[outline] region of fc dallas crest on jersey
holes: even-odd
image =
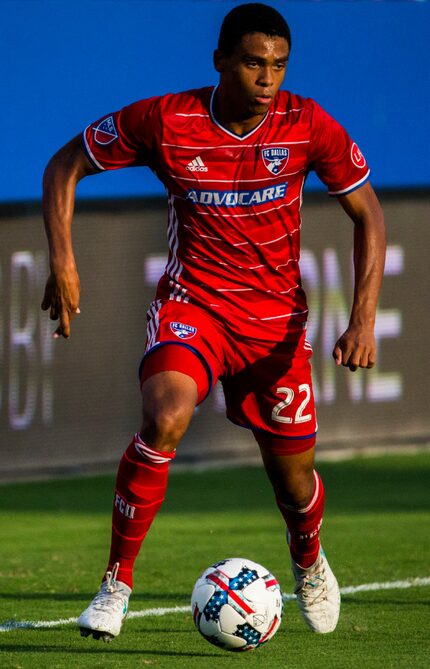
[[[283,171],[287,164],[289,159],[289,149],[282,147],[270,147],[272,148],[262,149],[262,158],[265,166],[269,171],[272,174],[276,175]]]

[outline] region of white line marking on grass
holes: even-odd
[[[341,594],[346,595],[364,592],[397,589],[405,589],[413,587],[420,587],[430,585],[430,577],[418,577],[405,580],[401,580],[386,582],[372,583],[345,587],[340,589]],[[68,618],[49,621],[6,621],[0,625],[0,632],[7,632],[19,629],[33,629],[50,628],[63,625],[76,624],[77,618],[75,617]],[[128,619],[156,616],[162,616],[177,613],[184,613],[190,611],[190,605],[185,606],[181,606],[157,608],[151,608],[138,611],[131,611],[128,615]],[[291,601],[297,598],[294,594],[283,594],[284,601]]]
[[[418,577],[409,579],[382,583],[380,582],[351,586],[340,588],[340,594],[345,595],[354,594],[364,592],[385,590],[394,589],[404,589],[423,586],[430,585],[430,577]],[[283,601],[291,601],[296,599],[296,595],[293,594],[289,595],[283,594]]]
[[[21,629],[42,629],[56,627],[62,625],[76,624],[77,620],[76,616],[71,618],[61,619],[50,621],[6,621],[0,625],[0,632],[6,632]],[[174,613],[181,613],[190,611],[191,609],[190,605],[182,606],[159,608],[153,608],[136,611],[130,611],[127,617],[128,619],[135,618],[140,618],[154,616],[162,616]]]
[[[15,630],[20,629],[32,629],[47,628],[56,627],[62,625],[67,625],[72,624],[77,622],[77,618],[74,617],[65,619],[60,619],[53,621],[13,621],[15,620],[5,621],[0,627],[0,632],[6,632]]]
[[[404,589],[412,587],[417,587],[430,585],[430,577],[424,577],[420,578],[414,578],[405,580],[401,580],[383,583],[374,583],[345,587],[340,589],[341,594],[353,594],[363,592],[394,589]]]

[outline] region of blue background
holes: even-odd
[[[2,177],[0,181],[0,200],[11,201],[40,198],[43,168],[54,152],[90,122],[135,100],[153,95],[216,83],[217,77],[212,66],[212,54],[223,17],[236,2],[109,0],[2,0],[0,29]],[[270,2],[285,15],[292,29],[293,47],[285,87],[295,92],[314,98],[344,125],[366,155],[373,172],[372,183],[378,187],[430,186],[430,152],[429,148],[430,90],[429,80],[430,4],[425,2]],[[79,184],[78,195],[85,197],[112,197],[162,193],[162,188],[148,169],[134,168],[87,179]],[[309,182],[307,188],[319,187],[316,179]]]

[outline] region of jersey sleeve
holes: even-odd
[[[100,170],[111,170],[134,166],[153,166],[154,158],[154,139],[157,134],[159,124],[157,110],[157,98],[150,98],[129,105],[116,112],[107,115],[87,126],[82,135],[84,149],[90,161]]]
[[[364,157],[357,145],[349,136],[343,127],[316,103],[312,101],[313,107],[310,149],[310,169],[314,169],[318,176],[327,187],[329,195],[336,196],[348,194],[365,183],[369,178],[370,170]]]

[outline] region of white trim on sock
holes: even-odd
[[[315,504],[318,499],[320,492],[321,485],[319,476],[314,469],[313,472],[315,483],[315,488],[311,499],[309,503],[306,507],[299,509],[293,506],[285,504],[278,499],[278,501],[285,509],[290,511],[304,514],[310,511]]]
[[[315,504],[318,499],[320,492],[320,479],[316,471],[314,469],[313,472],[315,483],[315,489],[313,495],[309,504],[305,508],[296,510],[299,513],[306,513],[310,511]]]
[[[162,452],[154,449],[145,444],[137,432],[134,437],[134,444],[135,448],[139,454],[146,459],[157,464],[161,464],[170,462],[175,456],[175,451],[172,452],[172,454],[167,454],[167,456],[162,455]]]

